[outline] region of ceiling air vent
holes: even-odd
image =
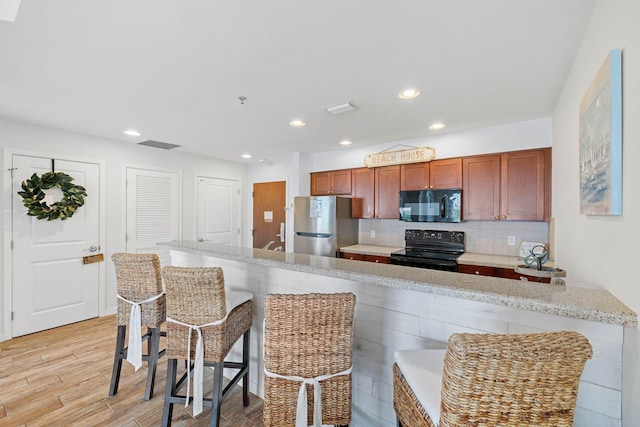
[[[353,111],[357,108],[357,106],[349,102],[345,102],[343,103],[334,105],[323,108],[326,111],[331,114],[336,115],[343,114],[348,112]]]
[[[173,144],[157,141],[151,140],[147,140],[139,143],[137,144],[147,146],[168,150],[180,147],[180,145]]]

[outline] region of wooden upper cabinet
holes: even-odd
[[[435,160],[430,162],[430,168],[429,189],[441,189],[462,188],[463,181],[462,176],[462,158],[450,158],[452,159]]]
[[[400,190],[404,191],[415,190],[422,190],[429,189],[430,162],[423,162],[421,163],[403,164],[400,168]]]
[[[311,173],[311,195],[349,195],[352,191],[352,185],[351,178],[352,176],[351,169],[341,170]]]
[[[550,221],[550,202],[551,154],[550,149],[537,149],[499,154],[467,157],[463,159],[463,215],[465,220],[505,220]]]
[[[549,212],[549,198],[546,182],[550,177],[550,166],[545,163],[551,159],[544,149],[505,153],[501,155],[500,219],[533,221],[540,220],[548,220]]]
[[[374,183],[375,179],[374,169],[368,168],[352,169],[352,218],[374,218],[374,213],[375,205],[374,205],[375,185]]]
[[[462,166],[463,172],[463,192],[462,196],[463,204],[463,218],[466,220],[500,220],[500,171],[501,159],[500,155],[484,155],[464,158]]]
[[[400,180],[400,165],[388,166],[375,168],[375,194],[374,198],[375,206],[374,218],[393,218],[397,219],[399,216],[399,202]]]

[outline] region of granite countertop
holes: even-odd
[[[637,327],[637,314],[606,290],[592,289],[480,276],[386,264],[368,263],[339,258],[325,257],[224,245],[218,245],[206,242],[186,241],[176,241],[160,244],[162,246],[195,254],[325,276],[368,283],[369,284],[428,293],[518,308],[538,312],[625,326]]]
[[[355,244],[357,245],[348,246],[340,248],[340,252],[345,252],[366,255],[385,256],[389,257],[391,253],[405,248],[403,247],[381,246],[375,245],[371,245]]]
[[[523,258],[515,256],[493,255],[489,254],[473,253],[466,252],[457,259],[458,264],[485,266],[489,266],[499,268],[505,268],[514,269],[519,265],[525,264]],[[547,261],[544,265],[548,267],[555,267],[554,261]]]

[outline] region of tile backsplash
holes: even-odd
[[[530,241],[552,243],[549,238],[549,224],[545,222],[505,221],[469,221],[458,223],[412,223],[400,221],[393,219],[359,219],[359,244],[405,247],[404,233],[405,229],[422,229],[456,231],[465,231],[465,252],[512,256],[517,256],[521,241]],[[508,236],[515,236],[515,246],[508,245]],[[375,237],[371,237],[373,229]],[[554,248],[550,247],[551,255]]]

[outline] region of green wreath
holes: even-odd
[[[76,211],[80,207],[84,205],[84,200],[87,195],[85,187],[73,184],[74,178],[62,172],[47,172],[40,177],[35,173],[21,185],[23,191],[17,193],[23,198],[23,202],[27,210],[27,215],[50,221],[56,219],[64,220],[71,217]],[[53,203],[49,206],[45,200],[45,191],[52,188],[58,188],[63,192],[63,197],[60,201]]]

